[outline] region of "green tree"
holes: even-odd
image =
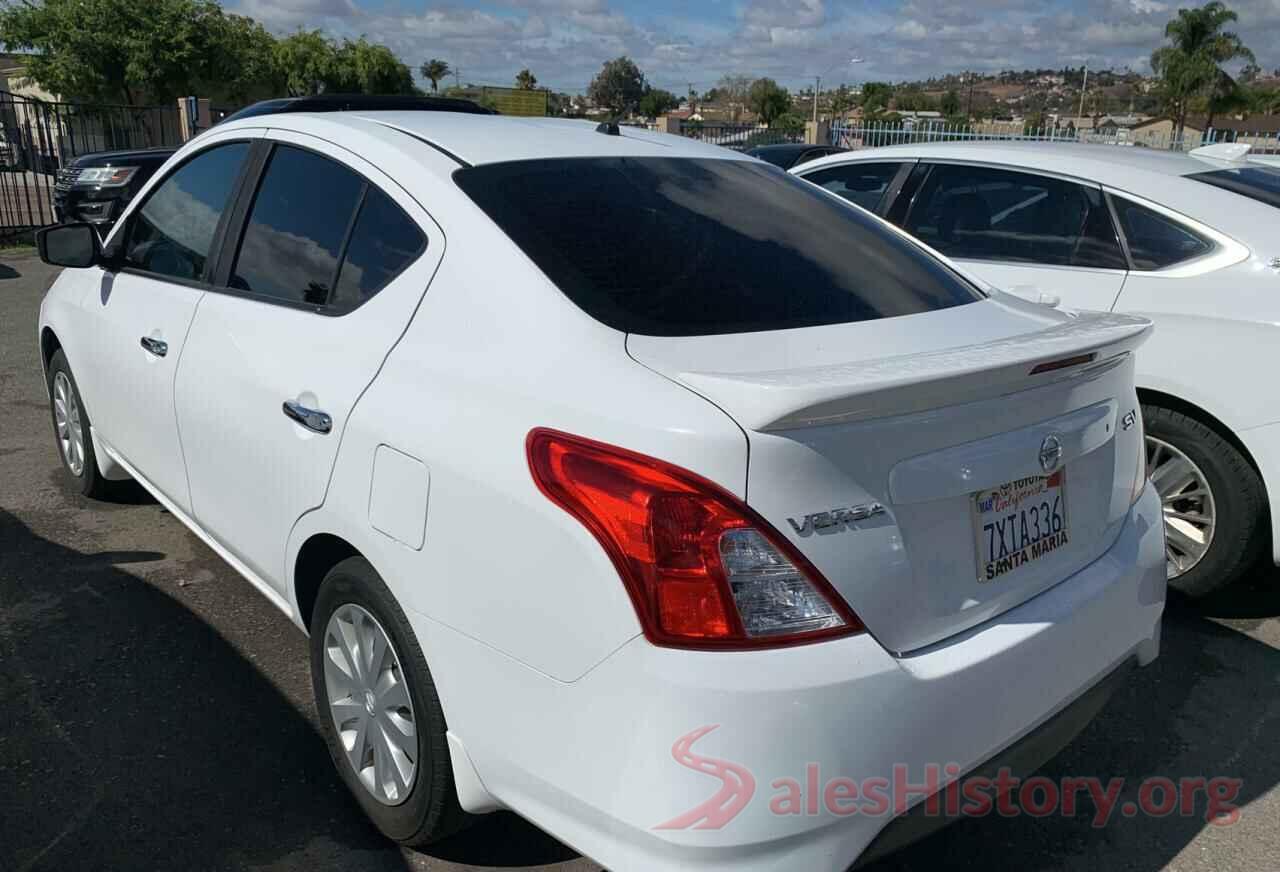
[[[1228,77],[1221,64],[1240,59],[1251,62],[1256,59],[1237,34],[1223,29],[1228,23],[1236,21],[1238,16],[1218,0],[1212,0],[1202,7],[1178,10],[1178,16],[1166,24],[1165,35],[1167,44],[1155,50],[1151,58],[1152,69],[1160,76],[1163,102],[1175,121],[1177,137],[1181,138],[1192,99],[1199,97],[1207,98],[1212,113],[1214,97],[1228,90],[1222,79]]]
[[[941,112],[948,117],[959,115],[961,108],[961,102],[958,93],[953,89],[949,89],[942,97],[940,103]]]
[[[628,57],[623,56],[606,62],[599,73],[592,80],[588,88],[588,96],[596,106],[610,110],[614,116],[623,116],[635,110],[646,90],[645,77],[636,64]]]
[[[861,102],[864,118],[875,119],[886,110],[893,95],[893,90],[889,84],[882,82],[868,82],[863,85],[861,95]]]
[[[837,89],[830,93],[828,100],[830,110],[833,116],[842,116],[853,108],[856,104],[854,96],[847,86],[842,85]]]
[[[774,129],[778,130],[785,134],[792,136],[802,133],[805,127],[805,119],[799,115],[789,111],[783,113],[774,120],[770,126]]]
[[[326,90],[341,93],[386,94],[412,94],[416,93],[411,72],[407,65],[401,62],[387,46],[370,42],[363,37],[356,40],[346,40],[336,50],[334,56],[334,70]]]
[[[770,78],[759,78],[752,83],[747,94],[747,105],[759,118],[762,123],[768,125],[788,111],[791,105],[790,96],[786,89]]]
[[[274,47],[274,66],[286,92],[291,96],[308,96],[322,93],[333,77],[336,63],[336,47],[317,30],[309,31],[300,30],[276,43]]]
[[[131,105],[170,104],[180,96],[215,91],[227,84],[224,77],[232,76],[231,90],[247,90],[250,85],[237,70],[241,64],[250,63],[242,72],[261,74],[269,67],[268,57],[249,57],[269,44],[269,36],[247,19],[229,16],[213,0],[45,0],[41,3],[9,3],[0,9],[0,40],[8,49],[31,52],[26,59],[27,76],[61,98]]]
[[[515,88],[523,90],[532,90],[536,88],[537,84],[537,78],[527,67],[518,72],[515,78]]]
[[[451,71],[450,65],[445,61],[440,59],[432,58],[422,64],[419,71],[423,78],[431,82],[431,89],[434,94],[438,91],[438,83],[449,75]]]
[[[666,90],[654,88],[648,88],[638,103],[638,113],[647,118],[655,118],[678,107],[680,102],[674,94]]]

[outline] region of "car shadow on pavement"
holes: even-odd
[[[401,870],[409,868],[404,853],[374,831],[337,777],[314,723],[277,689],[252,651],[246,656],[180,601],[118,566],[161,561],[166,555],[149,550],[82,553],[40,537],[10,513],[0,510],[0,815],[0,870],[211,869]],[[572,859],[576,853],[512,813],[495,813],[457,835],[423,849],[421,860],[520,868]]]
[[[8,512],[0,511],[0,806],[0,870],[266,868],[288,854],[333,855],[331,869],[404,869],[405,859],[367,824],[333,772],[325,747],[310,724],[250,660],[180,602],[115,565],[163,558],[152,552],[79,553],[38,536]]]
[[[1148,668],[1135,671],[1094,722],[1039,773],[1054,780],[1079,775],[1126,779],[1117,808],[1138,799],[1140,780],[1157,775],[1173,779],[1224,776],[1244,780],[1234,804],[1242,811],[1236,827],[1257,826],[1268,835],[1274,823],[1249,819],[1248,804],[1280,784],[1280,746],[1274,740],[1280,732],[1280,650],[1247,634],[1266,618],[1280,614],[1280,580],[1275,569],[1267,569],[1208,600],[1192,602],[1171,594],[1165,613],[1160,657]],[[1094,827],[1094,804],[1082,795],[1074,816],[990,818],[962,821],[868,868],[881,872],[933,869],[1098,869],[1160,870],[1205,829],[1217,826],[1206,823],[1204,793],[1197,796],[1194,816],[1123,816],[1118,810],[1104,827]],[[1188,868],[1223,868],[1212,855],[1194,857]],[[1224,624],[1213,618],[1246,618]]]

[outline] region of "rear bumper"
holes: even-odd
[[[1021,779],[1035,772],[1075,739],[1103,709],[1115,691],[1129,676],[1134,663],[1130,661],[1115,670],[1031,733],[964,776],[970,779],[977,777],[994,780],[1002,769]],[[884,827],[858,858],[856,868],[865,867],[890,854],[943,828],[955,820],[954,816],[932,813],[927,802],[920,802],[907,812],[896,817]],[[945,810],[945,800],[940,800],[940,808]]]
[[[1090,691],[1131,660],[1145,665],[1157,656],[1165,589],[1163,532],[1158,498],[1149,486],[1112,549],[1084,570],[1031,600],[969,631],[905,657],[893,658],[868,635],[777,651],[691,653],[657,648],[637,637],[575,683],[559,683],[421,615],[409,614],[431,663],[467,664],[465,669],[438,669],[435,677],[457,746],[465,749],[487,794],[612,869],[845,869],[881,838],[876,850],[895,845],[895,812],[924,799],[928,769],[969,774],[1025,740],[1038,756],[1053,752],[1091,718],[1103,693]],[[864,786],[877,777],[894,786],[900,777],[916,791],[896,791],[887,810],[840,811],[825,793],[838,778]],[[784,801],[794,784],[802,794],[798,809]]]

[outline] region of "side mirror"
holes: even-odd
[[[40,258],[45,262],[53,265],[76,268],[86,268],[102,262],[101,244],[95,228],[87,223],[72,223],[53,226],[37,231],[36,240]]]

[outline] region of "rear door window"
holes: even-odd
[[[330,304],[339,309],[354,308],[376,294],[422,253],[426,245],[426,238],[422,231],[386,194],[371,186],[367,192],[354,226]]]
[[[335,283],[342,248],[365,187],[361,176],[334,161],[304,149],[276,145],[254,199],[228,284],[234,289],[290,303],[321,306],[326,303]]]
[[[1175,220],[1124,198],[1112,195],[1112,199],[1128,246],[1134,269],[1148,271],[1167,268],[1210,253],[1214,247],[1213,243]]]
[[[456,170],[453,179],[569,298],[598,320],[621,331],[660,336],[704,335],[772,330],[861,321],[933,311],[982,299],[982,294],[938,260],[860,211],[846,208],[802,180],[753,160],[609,157],[516,161]]]
[[[818,185],[872,212],[876,212],[882,203],[889,186],[902,164],[896,162],[876,163],[865,163],[859,162],[814,170],[802,176],[805,180]]]
[[[1127,263],[1101,190],[1095,187],[1033,174],[985,167],[944,164],[935,166],[914,201],[905,223],[906,230],[951,257],[989,261],[1091,268],[1127,269]]]

